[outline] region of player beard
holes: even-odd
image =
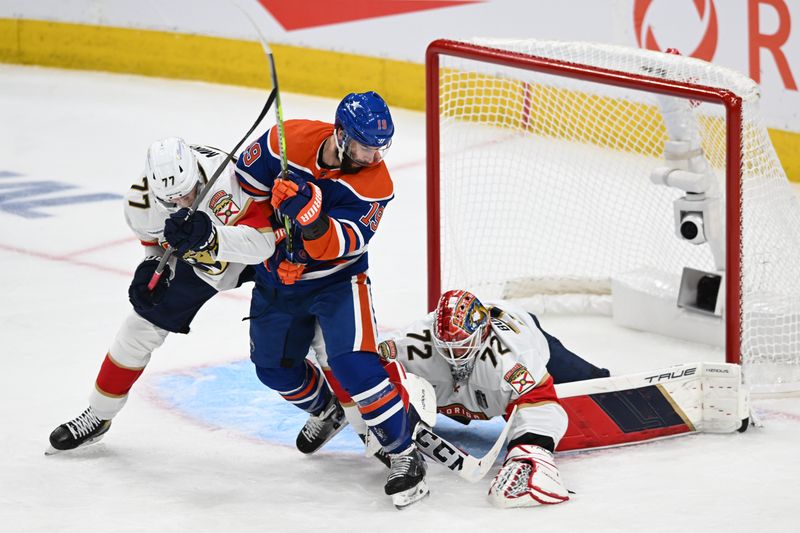
[[[354,174],[361,170],[364,166],[354,161],[348,154],[344,153],[342,156],[342,160],[340,166],[340,170],[342,174]]]

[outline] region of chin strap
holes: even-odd
[[[337,134],[337,130],[335,127],[333,134],[332,134],[335,145],[337,149],[337,154],[339,159],[340,165],[344,160],[344,155],[346,140],[346,134],[341,145],[339,143]]]

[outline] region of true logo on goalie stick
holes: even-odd
[[[521,395],[535,387],[536,383],[535,379],[531,375],[525,366],[520,363],[516,363],[504,376],[504,380],[509,383],[518,395]]]
[[[683,369],[679,371],[668,372],[657,375],[645,377],[644,380],[650,383],[657,383],[662,381],[676,379],[678,378],[691,376],[695,374],[697,370],[697,367],[690,367],[692,368]]]

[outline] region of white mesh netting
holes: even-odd
[[[468,287],[488,298],[529,296],[544,293],[609,293],[611,276],[641,267],[653,267],[678,275],[685,266],[714,271],[714,258],[708,245],[692,245],[676,237],[672,202],[685,192],[649,182],[652,168],[663,165],[667,127],[654,94],[442,54],[439,59],[441,288]],[[742,304],[739,310],[726,309],[729,319],[741,318],[743,363],[749,384],[765,390],[800,389],[800,210],[758,114],[759,86],[739,73],[696,59],[600,44],[475,39],[472,44],[598,68],[727,89],[743,99],[743,125],[740,223],[742,238]],[[725,205],[725,111],[721,105],[693,102],[691,108],[702,149]]]

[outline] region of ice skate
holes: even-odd
[[[425,480],[426,465],[415,445],[411,445],[405,450],[396,454],[388,454],[391,462],[391,470],[385,486],[386,494],[392,496],[393,503],[397,509],[402,510],[429,495],[429,489]]]
[[[332,396],[330,401],[321,412],[315,415],[311,415],[298,435],[296,442],[296,446],[298,450],[305,454],[310,454],[315,452],[345,427],[348,423],[343,409],[337,399]]]
[[[99,441],[109,429],[111,424],[111,420],[103,420],[97,417],[90,406],[81,415],[74,419],[58,426],[50,435],[49,439],[50,443],[50,447],[45,452],[46,456],[88,445]]]
[[[388,454],[381,448],[374,437],[370,438],[369,435],[359,433],[359,437],[365,445],[366,456],[371,455],[381,462],[386,468],[391,468],[391,461]],[[372,442],[375,442],[375,446],[373,446]]]

